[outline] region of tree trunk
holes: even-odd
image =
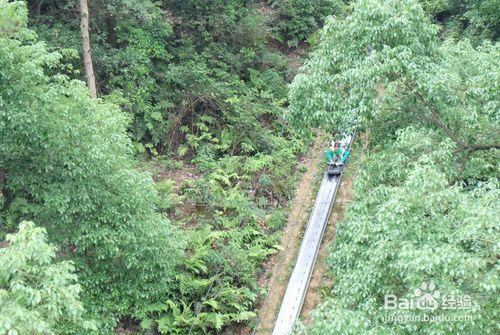
[[[86,77],[87,85],[93,98],[97,98],[97,92],[94,72],[92,63],[90,43],[89,30],[89,16],[87,0],[79,0],[80,11],[81,15],[81,31],[82,39],[83,55]]]

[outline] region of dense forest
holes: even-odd
[[[107,0],[42,0],[14,1],[0,0],[0,334],[241,334],[241,327],[254,328],[266,290],[259,282],[267,260],[282,249],[280,242],[290,209],[290,203],[302,171],[300,161],[321,128],[327,132],[352,131],[369,138],[366,156],[355,182],[355,197],[338,226],[327,262],[334,284],[314,312],[311,325],[297,327],[302,334],[497,334],[499,330],[499,217],[500,81],[500,0],[267,0]],[[406,298],[423,282],[434,282],[442,293],[472,294],[472,308],[446,311],[450,316],[473,316],[473,321],[422,323],[386,322],[387,312],[381,308],[388,291]]]

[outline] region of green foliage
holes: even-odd
[[[500,35],[500,15],[498,10],[500,3],[498,0],[465,0],[467,1],[451,0],[444,1],[442,0],[435,1],[424,1],[424,8],[434,15],[436,20],[442,23],[446,29],[446,34],[457,37],[464,36],[470,39],[476,43],[480,43],[485,39],[490,39],[496,42]]]
[[[77,283],[77,278],[73,264],[67,261],[55,262],[56,250],[52,245],[48,244],[45,229],[36,227],[30,222],[24,222],[19,225],[19,233],[8,235],[5,242],[6,246],[0,248],[0,334],[74,334],[77,329],[88,334],[95,330],[93,323],[84,319],[84,309],[80,299],[81,287]]]
[[[277,31],[276,37],[280,42],[285,43],[289,46],[297,46],[300,42],[305,41],[323,24],[326,17],[338,13],[344,4],[342,0],[270,0],[269,3],[278,10]]]
[[[157,189],[159,199],[158,202],[158,209],[161,211],[167,212],[182,203],[183,197],[176,194],[174,190],[175,181],[167,179],[155,183],[156,191]]]
[[[357,2],[352,12],[345,17],[332,17],[326,24],[321,34],[320,43],[305,65],[303,74],[297,76],[291,88],[291,120],[300,121],[303,125],[333,127],[340,129],[347,129],[368,123],[373,117],[378,94],[376,89],[378,85],[384,86],[401,78],[407,71],[414,69],[427,62],[437,47],[437,27],[432,25],[419,5],[412,1],[382,1],[372,0]]]
[[[21,28],[26,25],[26,8],[21,2],[8,3],[5,1],[0,1],[0,34],[3,36],[11,36],[19,34]]]
[[[4,199],[2,219],[12,215],[13,205],[23,200],[30,204],[29,211],[16,214],[18,218],[34,219],[46,227],[51,241],[57,245],[63,255],[75,262],[83,289],[83,298],[87,308],[91,313],[99,315],[106,326],[111,328],[117,318],[168,294],[172,286],[173,275],[182,242],[168,222],[156,212],[157,196],[150,176],[134,169],[130,156],[131,146],[125,130],[127,119],[111,102],[91,99],[83,83],[58,75],[50,77],[44,73],[44,69],[58,63],[59,54],[47,52],[42,43],[0,36],[0,137],[0,165],[4,179],[2,192]]]
[[[152,153],[157,153],[160,146],[166,141],[165,134],[168,130],[168,125],[165,119],[165,109],[174,106],[159,83],[164,80],[163,73],[167,71],[167,64],[172,58],[164,41],[169,38],[172,28],[164,18],[158,6],[146,0],[138,2],[119,0],[103,3],[98,1],[90,3],[92,37],[99,42],[92,45],[97,84],[101,93],[121,96],[119,102],[123,110],[130,113],[132,122],[129,127],[136,141],[144,140],[142,144],[136,146],[136,150],[140,152],[147,150]],[[37,23],[34,27],[43,39],[49,42],[51,47],[59,52],[68,54],[63,61],[71,65],[66,74],[79,79],[83,79],[73,68],[81,68],[80,58],[75,59],[69,51],[80,50],[79,26],[69,13],[75,12],[74,4],[61,4],[55,3],[36,14],[32,12],[32,21]]]
[[[268,52],[266,47],[267,27],[262,16],[250,6],[248,1],[169,1],[153,4],[144,0],[141,12],[134,15],[128,1],[117,1],[107,4],[96,2],[90,7],[93,30],[91,34],[98,43],[92,45],[98,86],[102,94],[121,95],[121,107],[132,116],[129,128],[135,141],[135,150],[141,153],[164,154],[176,151],[185,138],[183,132],[179,132],[180,128],[194,123],[205,113],[217,118],[222,112],[231,113],[235,110],[225,101],[235,95],[245,95],[254,100],[260,100],[259,91],[278,93],[283,97],[287,94],[284,81],[286,67],[280,55]],[[70,6],[53,5],[42,8],[41,14],[32,13],[34,27],[54,50],[79,49],[79,28],[69,14],[75,10]],[[73,63],[75,59],[67,58],[65,62]],[[74,71],[68,71],[68,75],[75,76]],[[183,147],[180,153],[185,154]]]
[[[498,214],[498,113],[500,100],[498,85],[500,70],[499,45],[486,41],[475,47],[468,40],[440,39],[438,26],[431,22],[421,5],[415,1],[394,1],[362,0],[356,2],[346,16],[330,18],[322,32],[319,45],[292,86],[290,120],[304,126],[322,126],[326,128],[368,130],[371,135],[371,150],[356,183],[356,197],[344,221],[339,223],[335,243],[328,261],[335,279],[332,295],[315,313],[313,326],[300,330],[308,334],[495,334],[497,329],[498,264],[496,257],[499,233],[495,218]],[[401,298],[411,298],[414,291],[422,282],[434,282],[442,294],[473,295],[474,306],[467,310],[397,310],[398,315],[428,317],[442,315],[459,321],[427,322],[388,322],[391,312],[383,309],[385,294],[394,294]],[[439,13],[445,5],[438,1],[425,1],[426,11]]]
[[[410,128],[400,132],[397,140],[385,146],[381,152],[370,155],[364,165],[363,172],[356,184],[356,197],[344,220],[338,224],[335,243],[328,261],[335,279],[332,298],[315,312],[316,323],[306,334],[359,334],[433,334],[440,333],[495,334],[499,285],[498,279],[498,264],[496,257],[499,233],[495,218],[498,214],[498,185],[495,179],[482,184],[471,192],[458,185],[450,187],[449,163],[451,158],[450,143],[434,144],[432,152],[425,152],[429,145],[429,134]],[[474,321],[415,322],[391,323],[386,320],[391,312],[383,309],[385,294],[395,294],[399,297],[411,298],[414,291],[423,282],[434,282],[442,294],[472,295],[473,308],[464,310],[400,310],[396,312],[431,316],[444,313],[450,318],[470,317]]]
[[[291,143],[262,131],[257,135],[275,141],[273,150],[266,154],[260,151],[253,156],[207,156],[205,152],[217,152],[224,148],[232,151],[232,145],[227,147],[210,132],[205,135],[211,140],[203,144],[204,150],[199,149],[195,160],[204,175],[198,179],[185,181],[179,191],[185,204],[192,204],[194,212],[186,219],[186,213],[177,214],[176,219],[193,228],[187,231],[189,243],[183,263],[176,277],[178,288],[173,298],[165,303],[150,305],[138,316],[143,320],[141,324],[144,329],[156,328],[166,334],[180,334],[189,329],[195,334],[218,333],[224,327],[253,320],[256,316],[255,305],[261,290],[257,284],[261,264],[278,249],[279,230],[286,222],[286,211],[283,207],[292,192],[295,179],[291,178],[296,164],[296,156],[304,147],[304,142],[296,140]]]
[[[385,133],[413,124],[423,125],[438,129],[455,143],[458,151],[468,150],[472,152],[496,147],[494,135],[499,126],[496,112],[499,107],[498,89],[493,83],[499,75],[499,45],[487,43],[475,49],[466,41],[456,42],[449,40],[441,44],[438,40],[436,26],[431,24],[418,4],[411,1],[383,2],[373,0],[358,2],[352,13],[344,19],[335,18],[328,22],[323,32],[320,44],[305,67],[305,73],[298,76],[293,85],[291,95],[291,119],[303,124],[362,129],[373,126],[382,128]]]
[[[261,291],[258,284],[262,263],[278,249],[279,229],[286,223],[287,201],[294,190],[296,157],[304,152],[310,137],[301,137],[281,119],[287,102],[287,81],[292,74],[284,56],[266,46],[272,24],[256,8],[254,1],[147,1],[89,1],[91,46],[100,100],[90,99],[79,79],[83,79],[81,60],[77,2],[29,1],[30,24],[47,44],[29,43],[19,37],[0,47],[0,63],[11,88],[0,87],[1,92],[13,88],[17,95],[2,97],[8,120],[0,124],[0,133],[13,139],[1,143],[1,165],[6,172],[2,218],[6,229],[13,229],[18,219],[33,218],[45,224],[52,242],[58,245],[64,257],[72,259],[78,271],[86,307],[99,323],[99,333],[109,333],[119,320],[118,328],[132,329],[140,326],[144,332],[184,334],[191,330],[193,334],[219,333],[238,323],[246,323],[256,317],[256,303]],[[132,152],[153,160],[136,164],[129,159]],[[165,217],[184,229],[183,237],[174,230]],[[157,182],[153,184],[149,175],[139,171],[145,168],[153,170]],[[33,66],[39,56],[49,59]],[[8,159],[3,156],[10,151],[17,153]]]
[[[349,6],[339,0],[268,0],[274,11],[248,0],[185,1],[115,0],[90,2],[90,35],[100,100],[91,100],[83,83],[77,1],[28,1],[30,24],[47,44],[42,43],[26,26],[28,7],[22,2],[0,2],[0,212],[1,236],[16,229],[17,221],[34,219],[47,229],[49,240],[59,248],[58,258],[71,260],[79,276],[84,307],[98,322],[98,333],[111,333],[118,320],[122,329],[140,326],[145,333],[200,334],[231,332],[231,326],[255,319],[262,263],[278,249],[279,231],[286,221],[286,205],[294,187],[297,156],[304,151],[310,138],[295,131],[321,125],[328,129],[371,129],[372,152],[357,184],[357,198],[345,222],[341,223],[331,265],[338,280],[333,297],[318,313],[312,333],[488,333],[494,327],[497,286],[495,279],[498,229],[492,224],[498,211],[497,150],[499,91],[498,0],[479,1],[425,0],[360,0]],[[473,324],[391,325],[381,323],[380,298],[389,289],[406,296],[422,280],[435,280],[444,290],[475,291],[488,297],[474,313],[479,321]],[[12,273],[2,268],[12,278],[34,270],[41,281],[57,281],[43,269],[59,269],[62,288],[45,301],[57,306],[41,316],[42,305],[19,297],[21,317],[42,319],[46,333],[86,333],[71,262],[51,263],[55,250],[42,243],[38,259],[31,243],[24,247],[37,263]],[[316,31],[330,15],[312,57],[292,86],[289,122],[283,120],[288,95],[287,80],[293,75],[284,56],[266,46],[269,37],[295,47]],[[137,164],[130,159],[132,152],[157,157],[149,164]],[[157,163],[156,185],[138,166],[152,166]],[[166,218],[185,230],[181,236]],[[17,250],[16,262],[23,260],[24,250]],[[9,286],[6,298],[18,299]],[[38,240],[43,240],[40,230],[34,229]],[[75,294],[65,297],[68,287]],[[65,298],[76,301],[70,307]]]
[[[145,308],[138,316],[144,329],[158,328],[164,334],[184,333],[189,328],[193,334],[217,333],[236,323],[244,323],[256,318],[255,303],[262,292],[257,283],[260,273],[261,264],[278,249],[279,230],[286,222],[287,212],[284,207],[293,192],[295,181],[294,175],[297,157],[306,148],[307,138],[300,140],[294,135],[286,133],[278,121],[267,125],[270,130],[259,128],[259,120],[243,108],[237,107],[238,114],[226,112],[227,118],[237,118],[234,123],[230,120],[226,122],[204,114],[192,128],[185,126],[183,130],[187,140],[182,147],[186,155],[192,154],[192,162],[197,164],[198,175],[172,187],[169,180],[157,183],[166,195],[175,189],[173,197],[181,197],[184,205],[181,211],[169,211],[173,219],[186,227],[189,243],[183,263],[180,267],[176,278],[178,286],[174,294],[176,298]],[[227,102],[235,106],[252,106],[245,96],[243,100],[234,98]],[[239,124],[241,128],[233,128],[233,124]]]

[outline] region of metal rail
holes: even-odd
[[[273,330],[272,335],[289,335],[292,331],[299,316],[307,291],[314,266],[320,247],[322,238],[327,225],[331,210],[340,184],[341,176],[330,176],[325,173],[311,214],[307,226],[298,254],[296,263],[290,278],[288,284]]]

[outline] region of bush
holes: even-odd
[[[47,243],[46,231],[42,228],[35,227],[32,222],[24,222],[19,225],[19,232],[7,236],[6,246],[0,248],[0,334],[74,334],[76,330],[90,334],[95,328],[93,323],[84,319],[85,310],[80,299],[81,288],[74,273],[75,269],[72,263],[67,261],[55,262],[56,254],[56,248]]]

